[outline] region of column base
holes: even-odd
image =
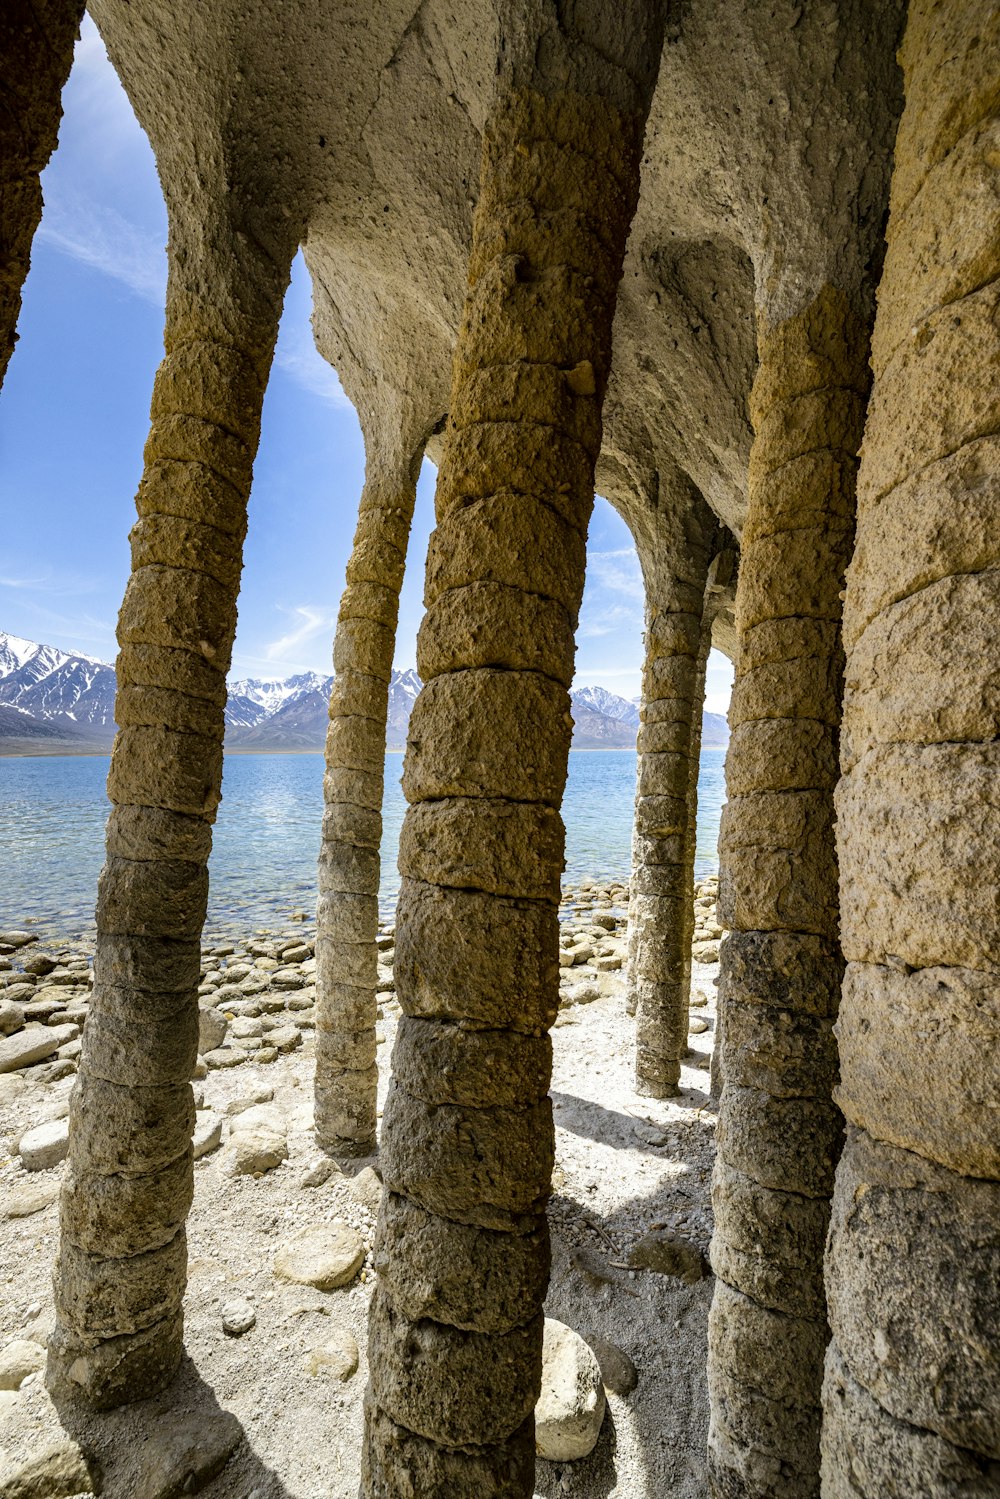
[[[183,1354],[183,1314],[179,1312],[142,1331],[105,1339],[86,1339],[59,1324],[49,1341],[45,1383],[53,1396],[79,1401],[96,1410],[105,1410],[149,1398],[161,1392],[175,1376]]]

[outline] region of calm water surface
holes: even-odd
[[[108,807],[105,791],[109,757],[0,758],[0,928],[35,919],[50,932],[71,937],[92,931],[96,881],[103,859],[103,836]],[[322,754],[227,755],[211,865],[210,929],[237,933],[284,923],[295,908],[313,912],[322,802]],[[636,761],[634,750],[571,752],[563,812],[567,834],[566,881],[628,879]],[[719,818],[724,795],[724,749],[704,750],[700,770],[696,873],[703,876],[716,871]],[[405,805],[399,785],[403,755],[391,752],[386,759],[382,902],[388,909],[397,892],[396,851]]]

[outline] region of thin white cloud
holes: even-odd
[[[165,306],[167,261],[165,248],[158,237],[142,230],[127,220],[113,208],[77,196],[53,203],[44,215],[39,231],[40,238],[68,256],[118,281],[142,299],[158,307]]]
[[[102,155],[122,145],[132,145],[139,128],[127,96],[108,57],[103,41],[92,19],[85,14],[81,27],[81,33],[74,50],[74,59],[65,102],[74,110],[74,133],[78,138],[86,133],[88,146],[97,146]]]
[[[588,601],[587,606],[582,610],[577,632],[577,640],[597,639],[624,629],[641,632],[642,624],[642,611],[633,605],[611,604],[603,604],[596,601]]]
[[[309,333],[292,332],[283,326],[275,356],[275,366],[302,388],[332,406],[342,409],[352,409],[351,404],[342,387],[337,373],[318,352]]]
[[[286,659],[323,631],[332,631],[336,618],[331,612],[308,606],[297,606],[282,611],[299,620],[297,626],[265,647],[264,656],[268,662],[295,666]]]
[[[640,565],[634,547],[588,552],[587,560],[588,580],[603,588],[622,594],[642,604],[644,597],[644,588]]]
[[[0,576],[0,587],[10,589],[32,589],[45,586],[48,580],[46,575],[30,578],[23,578],[4,576]]]

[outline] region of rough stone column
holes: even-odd
[[[31,245],[43,211],[40,175],[55,148],[62,114],[61,97],[71,66],[83,11],[83,0],[6,0],[0,15],[0,385],[14,348],[22,289],[29,268]]]
[[[637,745],[637,781],[629,919],[629,1001],[636,1014],[636,1083],[638,1092],[663,1098],[677,1093],[681,1058],[687,1047],[693,917],[694,820],[697,804],[697,756],[700,743],[705,669],[712,626],[706,627],[706,589],[717,525],[701,498],[693,495],[686,513],[670,518],[655,538],[653,555],[641,555],[646,595],[646,620],[641,721]]]
[[[186,1258],[185,1221],[192,1197],[193,1069],[197,1054],[200,939],[206,909],[211,828],[220,798],[226,679],[234,633],[246,511],[262,403],[293,246],[284,261],[267,259],[250,235],[227,234],[200,222],[197,242],[172,236],[164,360],[157,374],[132,544],[133,568],[119,619],[115,742],[107,789],[113,805],[107,832],[107,858],[98,890],[95,983],[77,1082],[71,1098],[69,1168],[62,1190],[60,1250],[55,1279],[58,1324],[49,1346],[48,1381],[101,1408],[145,1397],[170,1380],[181,1354]]]
[[[389,456],[373,444],[369,447],[366,479],[334,644],[335,682],[331,698],[324,784],[324,813],[317,915],[317,1003],[315,1115],[317,1139],[327,1149],[343,1155],[368,1155],[376,1150],[376,937],[387,710],[398,610],[421,451],[415,442],[404,442]]]
[[[829,285],[799,313],[770,328],[762,318],[751,413],[755,431],[736,603],[739,648],[730,718],[726,805],[720,835],[720,923],[731,930],[722,947],[720,1001],[726,1037],[713,1198],[715,1221],[711,1260],[718,1278],[709,1328],[710,1480],[714,1496],[793,1499],[818,1493],[821,1365],[827,1337],[822,1279],[823,1245],[842,1126],[831,1096],[837,1069],[832,1027],[841,981],[832,795],[837,776],[842,669],[840,594],[853,540],[856,470],[869,377],[867,327],[852,301]]]
[[[841,1077],[837,1097],[849,1123],[837,1176],[826,1270],[832,1336],[824,1390],[823,1493],[830,1499],[891,1494],[980,1499],[1000,1492],[1000,719],[998,636],[1000,606],[1000,242],[997,235],[1000,152],[1000,13],[987,0],[912,0],[902,52],[906,101],[896,147],[887,254],[873,341],[874,382],[858,485],[858,544],[848,577],[844,632],[847,655],[841,782],[837,794],[845,980],[838,1025]]]
[[[596,95],[503,88],[487,122],[465,310],[455,358],[449,423],[437,494],[438,526],[430,545],[418,664],[425,685],[411,719],[403,787],[410,804],[401,839],[395,975],[402,1012],[382,1136],[385,1195],[377,1249],[379,1284],[372,1306],[363,1491],[370,1498],[419,1494],[426,1499],[514,1499],[532,1494],[535,1404],[540,1386],[543,1299],[550,1265],[545,1213],[553,1156],[549,1030],[558,1008],[557,914],[564,843],[559,811],[569,750],[573,632],[581,595],[616,291],[636,191],[644,105],[627,111]]]

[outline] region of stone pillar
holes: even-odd
[[[853,539],[856,469],[869,379],[867,326],[853,299],[828,285],[801,312],[770,328],[762,318],[751,414],[755,431],[736,602],[738,646],[727,768],[728,798],[720,833],[720,923],[730,931],[722,946],[720,992],[725,1054],[713,1196],[715,1221],[711,1260],[718,1279],[709,1325],[710,1483],[719,1498],[797,1499],[819,1493],[820,1386],[827,1333],[822,1278],[823,1246],[842,1125],[831,1095],[837,1072],[833,1028],[842,974],[832,796],[837,774],[842,671],[841,590]]]
[[[534,1407],[541,1383],[542,1306],[550,1264],[545,1209],[553,1160],[549,1030],[558,1008],[558,908],[564,839],[559,811],[571,733],[568,690],[573,670],[573,632],[580,601],[617,285],[636,194],[644,107],[625,110],[594,94],[503,88],[487,122],[465,311],[455,357],[450,415],[437,493],[438,525],[430,544],[417,664],[425,684],[411,719],[403,788],[410,804],[401,839],[395,967],[401,1019],[381,1140],[385,1189],[376,1256],[379,1278],[370,1321],[370,1369],[362,1491],[370,1499],[419,1494],[425,1499],[513,1499],[533,1493]]]
[[[317,915],[317,1002],[315,1118],[318,1142],[340,1155],[368,1155],[376,1149],[376,945],[386,726],[399,598],[422,448],[415,442],[403,442],[389,455],[371,443],[365,484],[334,644],[335,682],[331,698],[324,784],[324,813]]]
[[[848,578],[844,625],[847,656],[841,781],[837,795],[845,980],[838,1025],[841,1077],[837,1097],[849,1125],[834,1194],[826,1280],[832,1333],[824,1390],[823,1495],[836,1499],[902,1494],[981,1499],[1000,1491],[1000,817],[1000,697],[997,662],[1000,609],[1000,263],[997,184],[1000,161],[1000,14],[988,0],[911,0],[904,42],[905,104],[896,147],[886,259],[872,349],[875,378],[858,484],[858,541]]]
[[[718,526],[702,500],[692,492],[687,510],[665,522],[656,535],[651,554],[641,556],[647,602],[641,721],[637,745],[637,783],[629,914],[629,1001],[636,1014],[636,1083],[638,1092],[660,1098],[677,1094],[681,1057],[687,1048],[693,918],[694,822],[697,804],[697,771],[706,664],[712,624],[706,628],[706,586]]]
[[[0,164],[0,385],[14,348],[22,289],[29,268],[31,245],[42,214],[40,175],[55,148],[62,112],[61,95],[69,74],[83,11],[83,0],[6,0],[0,12]]]
[[[61,1197],[61,1240],[55,1279],[58,1326],[49,1344],[49,1382],[100,1408],[147,1397],[172,1377],[181,1354],[186,1258],[185,1222],[193,1190],[191,1135],[195,1116],[190,1081],[197,1053],[200,941],[207,900],[211,827],[220,798],[226,680],[234,634],[246,511],[262,403],[291,258],[267,258],[253,237],[201,222],[183,238],[172,231],[164,359],[156,378],[132,544],[133,566],[118,624],[116,736],[107,790],[113,805],[107,832],[107,860],[99,882],[95,983],[77,1082],[71,1097],[69,1166]]]

